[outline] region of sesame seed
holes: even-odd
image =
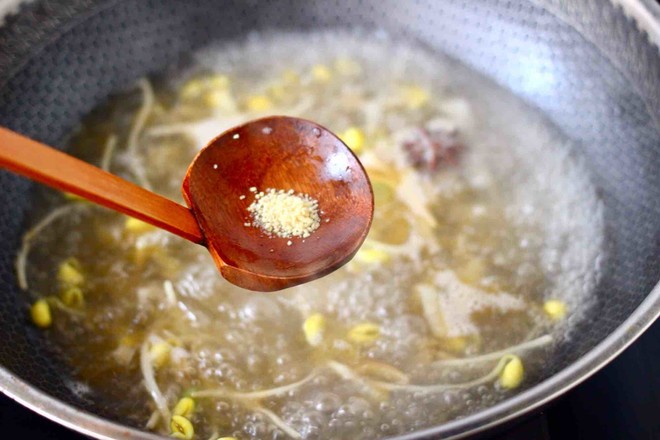
[[[240,135],[239,134],[235,134],[231,137],[234,139],[239,139],[240,137]]]
[[[292,241],[290,240],[288,241],[287,242],[287,246],[291,246],[292,245]]]
[[[251,192],[255,193],[257,190],[257,188],[253,186],[254,187],[250,187],[249,190]]]
[[[245,195],[241,195],[239,198],[239,200],[243,200],[247,197]]]
[[[218,169],[218,164],[214,164],[213,167],[213,169]]]
[[[293,190],[278,190],[270,188],[255,195],[255,201],[247,208],[252,217],[254,225],[262,229],[269,234],[284,238],[297,237],[306,238],[318,228],[321,222],[318,212],[318,201],[305,194],[295,194]],[[289,241],[289,246],[293,243]]]

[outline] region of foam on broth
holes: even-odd
[[[323,279],[275,294],[248,293],[223,281],[204,249],[116,214],[43,190],[32,217],[35,224],[57,205],[71,206],[39,232],[26,264],[30,296],[50,298],[54,322],[47,335],[74,371],[75,389],[102,403],[132,423],[166,434],[170,433],[169,417],[180,397],[193,395],[197,408],[190,417],[197,438],[232,436],[239,438],[376,438],[409,432],[463,416],[498,402],[516,391],[501,389],[497,363],[508,353],[518,354],[525,366],[524,388],[543,378],[542,365],[552,345],[566,338],[589,304],[603,238],[602,209],[583,165],[570,152],[570,145],[531,108],[464,67],[414,45],[380,34],[332,31],[303,34],[254,34],[245,40],[214,46],[196,55],[193,67],[140,83],[139,90],[123,93],[93,112],[73,138],[76,154],[98,164],[105,151],[110,170],[180,201],[180,183],[195,152],[225,128],[268,114],[286,114],[315,120],[356,144],[355,128],[365,136],[358,152],[374,183],[376,207],[373,229],[362,250],[350,264]],[[460,148],[456,158],[445,156],[433,173],[425,156],[420,171],[412,166],[405,142],[419,141],[420,131],[452,137]],[[62,262],[75,257],[85,281],[77,284],[85,301],[70,301],[66,277],[58,276]],[[304,321],[315,314],[326,324],[316,344],[309,343],[303,330]],[[567,305],[567,317],[553,322],[542,310],[547,299],[557,299]]]

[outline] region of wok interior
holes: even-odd
[[[598,299],[588,318],[576,324],[575,333],[581,336],[560,347],[548,366],[548,375],[567,367],[600,342],[632,313],[656,284],[660,270],[655,263],[660,253],[657,161],[660,136],[658,129],[660,93],[659,51],[638,34],[633,24],[606,2],[586,1],[574,11],[562,10],[561,6],[548,1],[552,14],[527,2],[493,1],[467,6],[462,2],[325,2],[231,2],[199,1],[192,4],[170,0],[153,3],[132,1],[89,6],[88,2],[67,2],[67,8],[57,8],[58,2],[43,2],[29,6],[0,32],[0,46],[15,48],[0,59],[0,124],[50,144],[66,146],[66,137],[86,113],[112,93],[150,72],[156,72],[184,60],[188,53],[217,39],[235,38],[257,29],[309,29],[321,27],[351,27],[382,28],[452,56],[503,85],[543,111],[578,147],[578,154],[586,159],[605,206],[607,248],[596,293]],[[2,172],[0,200],[5,207],[0,213],[0,229],[4,242],[0,254],[0,332],[7,342],[0,346],[0,363],[14,374],[60,400],[116,420],[108,402],[89,401],[66,386],[67,368],[61,364],[41,333],[30,326],[26,317],[24,297],[17,287],[12,264],[25,226],[23,218],[30,206],[30,183]],[[598,7],[604,29],[617,25],[628,32],[634,44],[621,51],[615,38],[602,39],[603,28],[593,29],[579,19],[578,13],[592,13]],[[39,28],[29,25],[42,18]]]

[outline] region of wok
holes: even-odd
[[[582,321],[575,323],[575,337],[557,347],[545,368],[545,380],[507,400],[464,418],[400,437],[404,439],[460,437],[498,424],[538,407],[584,380],[617,355],[656,319],[660,311],[660,172],[660,7],[651,0],[558,0],[408,1],[386,0],[269,0],[193,1],[173,0],[50,0],[25,3],[5,17],[0,30],[0,124],[51,145],[66,146],[68,135],[84,115],[114,92],[142,76],[175,65],[197,48],[219,39],[236,38],[258,29],[310,29],[332,27],[381,28],[449,55],[507,88],[543,113],[576,144],[576,154],[584,158],[604,206],[606,246],[600,263],[600,280],[594,292],[596,300]],[[31,204],[31,182],[0,171],[0,337],[0,390],[45,416],[94,437],[156,439],[156,435],[122,424],[109,403],[73,392],[67,385],[69,369],[61,362],[40,331],[31,326],[27,317],[27,297],[17,289],[13,263]]]

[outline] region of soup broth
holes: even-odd
[[[211,47],[197,54],[191,67],[140,81],[136,87],[112,98],[92,113],[72,137],[73,153],[168,197],[181,201],[180,186],[189,162],[208,141],[227,128],[265,115],[282,114],[312,119],[337,133],[360,157],[372,181],[376,204],[372,231],[352,262],[323,279],[277,293],[263,294],[243,290],[222,280],[206,250],[138,221],[53,191],[41,189],[17,263],[20,283],[33,301],[44,300],[53,322],[41,322],[50,341],[73,370],[71,387],[87,398],[100,402],[133,425],[180,438],[280,439],[297,438],[371,439],[409,432],[468,415],[539,381],[552,346],[566,339],[588,305],[595,282],[603,232],[601,208],[584,166],[570,152],[570,144],[532,109],[470,70],[423,48],[380,33],[334,32],[255,34],[243,40]],[[295,237],[293,246],[314,245]]]

